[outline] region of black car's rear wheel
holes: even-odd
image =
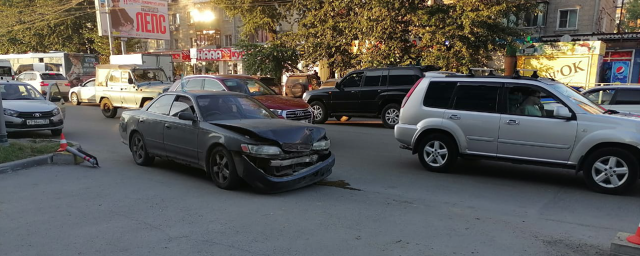
[[[107,97],[100,102],[100,107],[103,115],[108,118],[114,118],[117,114],[117,108],[113,106],[113,105],[109,99]]]
[[[388,104],[383,110],[381,116],[382,122],[385,127],[393,129],[395,126],[399,121],[400,106],[397,104],[391,103],[393,104]]]
[[[235,163],[231,154],[228,150],[221,146],[217,146],[209,155],[208,171],[213,181],[219,188],[227,190],[231,190],[236,188],[240,183],[241,179],[237,173]]]
[[[143,166],[148,166],[154,163],[155,158],[148,153],[147,147],[144,139],[140,133],[135,133],[132,137],[130,143],[130,149],[132,153],[133,158],[136,164]]]

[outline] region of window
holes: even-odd
[[[163,95],[165,96],[160,96],[160,98],[151,104],[147,110],[149,112],[150,112],[163,115],[168,115],[169,113],[170,108],[174,98],[174,95]]]
[[[564,10],[559,10],[558,29],[577,29],[578,9],[562,9]]]
[[[109,80],[110,83],[120,83],[121,81],[121,72],[119,71],[112,71]]]
[[[382,71],[367,71],[365,77],[363,86],[367,87],[376,87],[381,85],[381,80],[383,73]]]
[[[86,83],[85,83],[84,87],[95,87],[95,80],[91,80],[93,81],[90,81]]]
[[[633,90],[619,90],[617,95],[616,98],[615,105],[625,105],[625,104],[629,105],[633,105],[640,104],[640,90],[635,90],[631,89]]]
[[[204,79],[204,90],[217,91],[224,91],[226,90],[222,84],[216,80],[212,79]]]
[[[0,76],[12,76],[12,72],[11,67],[0,67]]]
[[[172,25],[176,25],[180,24],[180,20],[179,15],[178,13],[173,13],[175,14],[170,14],[169,18],[170,20],[169,24]]]
[[[453,109],[481,112],[488,112],[493,113],[497,112],[497,103],[500,87],[496,86],[472,85],[458,85],[456,91],[453,105]]]
[[[224,82],[229,91],[247,94],[251,93],[250,92],[246,84],[241,81],[242,80],[234,79],[225,79]]]
[[[128,84],[128,82],[130,75],[128,71],[122,71],[121,78],[121,83],[126,84]],[[139,82],[141,82],[140,80]]]
[[[610,104],[612,99],[615,92],[615,90],[609,89],[605,90],[602,90],[592,91],[584,94],[587,98],[597,104],[605,105],[609,105]]]
[[[272,112],[265,108],[253,98],[249,97],[226,96],[210,95],[203,95],[197,97],[196,101],[202,117],[206,121],[230,120],[239,119],[268,119],[277,118]]]
[[[450,100],[451,100],[452,96],[457,84],[456,82],[439,82],[435,81],[429,83],[425,97],[423,103],[424,107],[441,108],[448,108]]]
[[[363,76],[363,72],[357,72],[359,73],[354,73],[344,78],[340,83],[343,88],[351,88],[360,87],[362,80]]]
[[[170,116],[175,117],[177,117],[179,113],[191,113],[195,115],[195,110],[192,102],[188,97],[182,96],[178,96],[173,103],[170,110]]]
[[[546,16],[545,16],[547,9],[547,4],[549,3],[538,3],[538,7],[536,11],[529,13],[525,13],[523,17],[523,21],[522,26],[525,27],[544,27],[546,23]]]
[[[203,79],[188,79],[183,86],[185,86],[181,89],[187,91],[194,90],[202,90],[203,88]]]
[[[50,87],[51,97],[62,97],[62,94],[57,84],[54,84]]]
[[[389,73],[388,86],[413,86],[420,77],[416,74],[415,74],[413,70],[390,70]]]
[[[233,44],[233,40],[232,35],[224,35],[224,46],[232,46]]]
[[[556,106],[563,106],[555,96],[548,94],[540,89],[527,86],[514,86],[509,88],[508,87],[507,100],[506,98],[507,106],[507,113],[511,115],[531,116],[542,117],[554,117],[554,111]]]

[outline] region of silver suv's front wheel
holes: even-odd
[[[458,157],[458,148],[456,142],[449,136],[439,133],[428,135],[421,140],[418,150],[418,156],[421,163],[426,170],[437,172],[448,172],[453,168]]]
[[[613,194],[619,194],[629,190],[638,179],[638,161],[629,151],[619,148],[603,148],[594,152],[587,157],[583,166],[582,171],[586,182],[589,187],[594,190],[602,193]]]

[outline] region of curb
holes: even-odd
[[[16,161],[0,164],[0,174],[10,173],[21,170],[38,166],[50,164],[71,165],[76,165],[81,163],[84,161],[79,161],[75,156],[67,152],[58,152],[49,154],[33,157]],[[72,148],[81,148],[79,143],[68,141],[74,145]]]

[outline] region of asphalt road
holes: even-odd
[[[606,255],[611,240],[618,231],[634,232],[640,219],[640,185],[628,196],[612,196],[593,193],[586,188],[581,177],[571,171],[478,161],[460,162],[456,172],[449,174],[431,173],[423,170],[415,156],[398,148],[391,129],[386,129],[378,122],[367,120],[322,125],[328,130],[337,163],[327,185],[318,185],[275,195],[256,194],[247,185],[238,191],[220,190],[198,170],[163,161],[146,168],[135,165],[127,148],[121,143],[117,130],[118,119],[105,119],[96,106],[67,106],[67,121],[64,132],[68,140],[80,142],[85,149],[98,157],[102,168],[96,169],[86,166],[46,166],[0,175],[0,255],[306,255]],[[40,136],[49,138],[49,132],[17,134],[10,137]]]

